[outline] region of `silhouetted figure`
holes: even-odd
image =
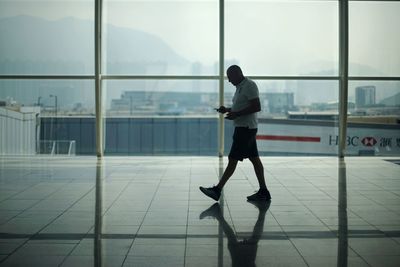
[[[221,211],[220,207],[218,203],[213,204],[211,207],[201,213],[200,219],[210,216],[218,220],[228,240],[228,248],[231,255],[232,263],[232,267],[249,267],[256,266],[255,262],[257,253],[258,243],[263,233],[265,217],[270,205],[270,202],[250,202],[258,208],[259,212],[257,220],[253,229],[252,235],[248,238],[243,240],[238,240],[237,236],[230,226],[226,221]]]
[[[218,184],[210,188],[200,187],[200,189],[205,195],[218,201],[221,195],[221,191],[226,183],[233,174],[236,168],[238,161],[243,161],[244,158],[249,158],[254,168],[258,181],[260,189],[254,194],[247,197],[248,201],[268,201],[272,198],[265,182],[263,165],[259,157],[256,140],[257,126],[258,128],[257,114],[261,109],[258,87],[256,83],[244,76],[240,67],[236,65],[232,65],[227,70],[227,74],[228,80],[237,88],[234,95],[232,107],[228,108],[224,106],[219,107],[217,111],[223,114],[227,113],[225,118],[233,121],[235,127],[233,137],[233,141],[229,155],[229,162]]]

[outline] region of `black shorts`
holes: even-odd
[[[250,158],[259,156],[257,147],[256,138],[257,129],[250,129],[246,127],[235,127],[232,146],[229,154],[229,158],[232,158],[241,161],[245,158]]]

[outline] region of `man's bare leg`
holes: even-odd
[[[253,157],[248,159],[252,162],[255,171],[256,177],[257,177],[260,188],[261,189],[267,189],[264,174],[264,170],[263,165],[259,157]]]
[[[226,183],[233,174],[236,168],[238,161],[238,160],[230,158],[229,157],[229,161],[227,166],[217,186],[220,189],[222,189]]]

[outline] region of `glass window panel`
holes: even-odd
[[[255,80],[259,88],[260,98],[262,109],[258,116],[259,120],[259,124],[257,136],[260,155],[337,155],[338,127],[337,129],[338,111],[338,81],[310,80],[287,80],[283,81],[267,80]],[[233,123],[229,121],[225,121],[225,151],[227,155],[230,149],[233,130]],[[225,96],[225,102],[227,106],[231,106],[233,96],[235,89],[232,85],[226,83]]]
[[[155,155],[159,154],[168,155],[175,155],[179,154],[190,155],[217,155],[218,113],[213,109],[218,106],[218,81],[208,80],[142,80],[112,81],[104,81],[105,95],[105,113],[106,117],[105,136],[105,154]]]
[[[94,81],[76,80],[0,80],[0,154],[94,154],[95,150],[94,85]]]
[[[338,75],[338,1],[267,1],[226,1],[225,30],[225,50],[226,64],[229,65],[233,63],[241,65],[248,75],[321,75]]]
[[[134,1],[104,0],[105,9],[104,22],[104,45],[103,49],[104,69],[107,74],[136,74],[141,75],[145,74],[156,75],[168,74],[181,75],[207,75],[216,74],[218,70],[218,0],[168,1]]]
[[[400,2],[380,1],[351,1],[349,4],[349,76],[400,76],[400,15]]]
[[[351,81],[349,84],[349,101],[353,104],[349,107],[348,128],[348,140],[347,155],[400,155],[400,138],[399,134],[400,130],[400,81]]]
[[[1,0],[0,5],[0,74],[94,74],[94,0],[56,1],[41,1]]]

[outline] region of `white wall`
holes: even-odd
[[[7,109],[0,107],[0,155],[31,155],[36,154],[35,148],[36,136],[36,113],[23,113]]]

